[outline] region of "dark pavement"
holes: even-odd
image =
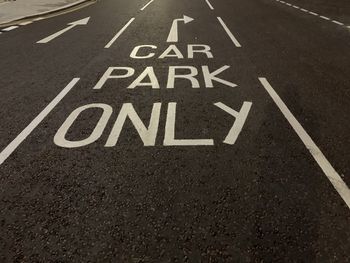
[[[338,0],[330,7],[320,0],[287,2],[332,19],[327,20],[274,0],[210,0],[213,11],[205,0],[155,0],[142,10],[148,0],[104,0],[77,11],[35,22],[0,35],[0,161],[7,147],[74,78],[81,78],[76,84],[11,153],[0,166],[0,262],[350,262],[350,217],[349,204],[350,166],[350,28],[350,7],[347,1]],[[262,84],[261,77],[266,79],[315,143],[322,153],[302,140]],[[109,78],[100,89],[93,89],[110,67],[127,67],[131,77]],[[68,23],[90,17],[88,24],[77,26],[44,45],[37,42],[65,28]],[[188,24],[178,20],[178,42],[166,42],[174,20],[184,16],[194,18]],[[59,131],[73,111],[86,105],[93,107],[83,111],[61,137]],[[336,183],[315,159],[322,158],[323,154],[340,176]],[[224,105],[237,112],[251,103],[246,120],[237,119],[218,105]],[[128,119],[123,123],[122,116],[131,105],[139,117],[132,117],[138,128]],[[149,74],[133,89],[127,89],[148,66]],[[170,45],[176,45],[177,56],[159,58]],[[131,18],[135,18],[109,48],[104,48]],[[134,48],[143,45],[153,45],[140,48],[137,56],[155,55],[149,58],[135,59],[130,56]],[[241,46],[237,48],[217,18],[222,20]],[[175,79],[174,88],[167,88],[171,83],[172,69],[179,75],[187,75],[187,79]],[[194,53],[192,58],[187,49],[203,50],[203,45],[210,46],[210,51]],[[212,77],[212,88],[205,65],[211,73],[222,68],[222,73]],[[234,124],[237,141],[226,139]],[[124,75],[128,70],[116,68],[111,75]],[[107,147],[106,142],[114,140],[115,147]],[[238,86],[232,87],[223,79]],[[84,140],[94,136],[96,140]],[[338,182],[344,183],[336,189]]]

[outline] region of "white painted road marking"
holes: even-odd
[[[86,25],[89,21],[90,17],[88,17],[74,22],[72,22],[68,24],[69,26],[64,29],[57,32],[37,42],[37,43],[42,44],[48,43],[49,42],[58,37],[64,33],[79,25]]]
[[[43,110],[22,132],[0,153],[0,165],[4,163],[6,160],[16,149],[31,133],[44,119],[57,105],[68,93],[76,84],[80,79],[81,78],[74,78]]]
[[[349,208],[350,208],[350,190],[346,184],[335,170],[312,139],[304,129],[285,104],[269,83],[265,78],[259,78],[260,81],[265,89],[269,94],[278,107],[290,124],[311,154],[322,170]]]
[[[120,36],[127,28],[135,19],[136,18],[131,18],[127,24],[115,35],[112,39],[105,47],[106,48],[110,48],[113,44]]]
[[[208,1],[210,0],[206,0],[206,2],[211,10],[214,10],[214,8],[210,2]]]
[[[325,20],[332,20],[330,18],[323,16],[321,16],[319,17]]]
[[[2,31],[7,32],[18,28],[18,26],[12,26],[2,29]]]
[[[350,26],[347,26],[343,23],[336,20],[334,20],[325,16],[320,15],[316,13],[303,8],[301,8],[298,6],[292,5],[283,1],[278,0],[274,0],[276,1],[284,4],[288,6],[291,6],[297,9],[299,9],[304,12],[311,14],[311,15],[319,17],[325,20],[330,21],[338,25],[348,27],[346,28],[350,28]]]
[[[178,22],[183,21],[185,25],[186,24],[192,22],[194,19],[190,17],[183,15],[183,18],[173,20],[172,24],[167,40],[167,42],[178,42]]]
[[[230,38],[236,47],[241,47],[241,45],[238,41],[234,36],[230,30],[228,28],[224,22],[221,18],[222,17],[217,17],[217,18],[223,27],[227,34]]]
[[[149,5],[155,0],[150,0],[147,4],[140,9],[140,11],[142,11],[146,8],[149,6],[147,5]]]
[[[334,23],[340,25],[344,25],[344,24],[338,21],[334,20],[331,21]]]
[[[28,25],[34,22],[32,21],[26,21],[28,22],[23,22],[18,25],[22,26]]]

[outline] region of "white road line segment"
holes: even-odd
[[[22,26],[28,25],[34,22],[32,21],[26,21],[28,22],[23,22],[18,25]]]
[[[270,84],[265,78],[259,78],[260,82],[271,97],[277,106],[288,121],[301,140],[309,151],[324,173],[328,179],[345,202],[349,209],[350,207],[350,190],[339,174],[335,170],[309,135],[288,108]]]
[[[18,28],[18,26],[9,26],[11,27],[3,28],[2,31],[7,32]]]
[[[208,5],[211,10],[214,10],[214,8],[210,2],[208,1],[210,0],[206,0],[207,5]]]
[[[44,119],[57,105],[68,93],[76,84],[80,79],[81,78],[74,78],[41,112],[20,134],[0,153],[0,165],[4,163],[6,160],[17,148],[33,131]]]
[[[227,34],[230,38],[236,47],[241,47],[241,45],[238,41],[234,36],[232,33],[221,18],[222,17],[217,17],[217,18],[222,26],[226,32]]]
[[[330,18],[323,16],[321,16],[319,17],[325,20],[332,20]]]
[[[80,26],[88,24],[90,17],[86,17],[86,18],[78,20],[79,21],[73,21],[75,22],[68,23],[68,27],[65,28],[43,39],[35,43],[41,44],[45,44],[53,40],[61,35],[77,26]]]
[[[142,11],[150,5],[154,0],[150,0],[147,4],[140,9],[140,11]]]
[[[341,25],[343,26],[344,24],[338,21],[334,20],[331,21],[336,24]]]
[[[125,26],[115,35],[112,39],[105,47],[106,48],[110,48],[113,44],[120,36],[127,28],[135,19],[136,18],[131,18]]]

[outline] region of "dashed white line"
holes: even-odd
[[[309,11],[308,13],[315,16],[319,16],[320,15],[314,12]]]
[[[265,78],[258,78],[265,89],[269,94],[277,106],[283,114],[306,147],[310,152],[313,157],[320,167],[328,179],[345,202],[350,209],[350,190],[346,184],[335,170],[315,143],[309,135],[288,108],[270,84]]]
[[[18,25],[22,26],[28,25],[34,22],[32,21],[26,21],[28,22],[23,22]]]
[[[319,17],[325,20],[332,20],[330,18],[323,16],[321,16]]]
[[[214,10],[214,8],[210,2],[209,0],[206,0],[206,2],[211,10]]]
[[[341,25],[343,26],[344,24],[338,21],[334,20],[331,21],[336,24]]]
[[[325,20],[330,21],[338,25],[348,27],[346,28],[350,28],[350,26],[347,26],[343,23],[336,20],[332,20],[332,19],[325,16],[320,15],[316,13],[300,7],[280,0],[276,0],[274,1],[282,3],[284,4],[300,10],[307,13],[311,14],[311,15],[319,17]]]
[[[120,36],[126,29],[135,19],[136,18],[131,18],[127,24],[115,35],[112,39],[105,47],[106,48],[110,48],[111,46]]]
[[[232,33],[221,18],[222,17],[217,17],[217,18],[222,26],[226,32],[227,34],[230,38],[236,47],[241,47],[241,45],[238,41],[234,36]]]
[[[0,165],[4,163],[4,162],[31,133],[57,105],[68,93],[76,84],[80,79],[78,78],[74,78],[43,110],[22,132],[0,153]]]
[[[150,0],[147,4],[140,9],[140,11],[142,11],[150,5],[154,0]]]
[[[7,32],[18,28],[18,26],[12,26],[2,29],[2,31]]]

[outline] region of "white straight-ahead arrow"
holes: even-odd
[[[185,25],[186,24],[194,20],[193,18],[189,17],[184,15],[183,18],[173,20],[172,26],[167,39],[167,42],[178,42],[178,22],[183,21]]]
[[[37,42],[37,43],[44,44],[42,43],[47,43],[63,34],[64,33],[68,31],[77,26],[84,25],[86,25],[89,21],[90,17],[88,17],[74,22],[68,23],[69,26],[47,37]]]

